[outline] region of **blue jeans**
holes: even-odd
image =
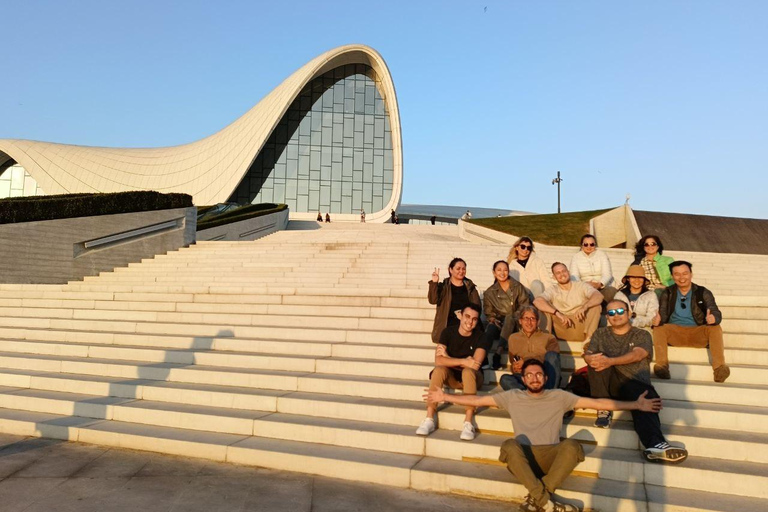
[[[551,389],[560,388],[561,374],[560,354],[556,352],[550,351],[545,354],[544,363],[544,371],[547,376],[547,381],[544,387],[546,389]],[[523,382],[523,376],[520,374],[508,374],[501,377],[499,383],[504,390],[516,389],[525,390],[526,388]]]

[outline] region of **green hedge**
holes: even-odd
[[[261,203],[263,204],[256,204],[236,209],[197,224],[197,231],[199,231],[253,218],[282,211],[288,208],[286,204]]]
[[[133,191],[104,194],[74,194],[7,198],[0,201],[0,224],[37,221],[92,216],[193,207],[191,195],[175,193],[167,194],[151,191]]]

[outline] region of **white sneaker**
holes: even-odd
[[[463,429],[460,435],[460,439],[468,441],[474,440],[475,436],[475,431],[474,427],[471,422],[464,421]]]
[[[416,435],[427,436],[436,430],[436,425],[434,419],[428,417],[424,419],[416,431]]]

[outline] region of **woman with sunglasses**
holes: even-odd
[[[630,322],[633,327],[644,329],[651,333],[652,321],[659,311],[659,301],[657,295],[653,291],[648,288],[649,281],[641,265],[631,265],[622,279],[624,286],[617,291],[614,299],[623,301],[629,305],[630,309]]]
[[[507,339],[502,333],[507,330],[507,337],[512,331],[515,323],[517,314],[523,306],[529,305],[528,291],[519,282],[509,278],[509,266],[505,260],[498,260],[492,267],[494,282],[484,293],[483,297],[484,311],[488,324],[485,331],[486,341],[489,346],[498,341],[498,345],[492,358],[492,369],[497,370],[502,367],[501,356],[507,347]]]
[[[552,284],[551,273],[542,260],[535,254],[532,240],[529,237],[525,236],[518,239],[510,250],[507,260],[510,268],[510,276],[515,279],[528,289],[532,294],[534,298],[539,296],[548,285]]]
[[[579,281],[583,281],[597,290],[603,295],[604,303],[611,301],[616,293],[616,288],[612,286],[614,280],[610,261],[606,253],[598,249],[596,237],[591,234],[586,234],[581,237],[580,245],[582,249],[573,256],[569,268],[572,277]]]
[[[644,235],[637,243],[635,247],[635,258],[632,265],[641,265],[644,271],[645,277],[649,280],[648,289],[655,291],[658,297],[662,289],[673,284],[673,280],[668,265],[674,261],[672,257],[662,256],[664,248],[659,236],[653,235]]]
[[[481,301],[476,286],[470,279],[466,278],[466,262],[461,258],[453,258],[449,264],[449,276],[440,283],[439,268],[435,268],[432,274],[432,278],[429,282],[428,297],[429,303],[436,305],[436,313],[432,333],[432,339],[435,344],[439,344],[441,332],[450,325],[458,325],[460,321],[459,316],[453,312],[461,312],[469,302],[481,307]]]

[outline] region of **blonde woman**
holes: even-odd
[[[509,267],[509,271],[510,277],[517,280],[531,292],[534,298],[538,297],[544,290],[548,286],[552,284],[551,273],[542,260],[535,254],[533,241],[529,237],[525,236],[518,239],[510,250],[507,260]]]

